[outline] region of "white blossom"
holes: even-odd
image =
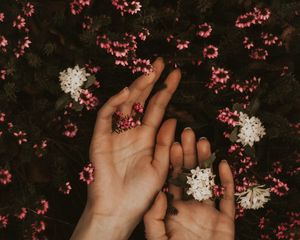
[[[238,203],[244,208],[247,209],[256,209],[263,208],[265,203],[267,203],[270,199],[270,189],[268,188],[264,188],[265,185],[256,185],[258,186],[251,187],[245,191],[240,193],[236,193]]]
[[[191,172],[192,176],[191,177],[187,176],[187,182],[190,186],[187,191],[186,193],[193,196],[195,200],[201,201],[204,200],[209,199],[214,196],[213,195],[213,187],[215,184],[214,179],[215,175],[213,175],[211,168],[200,169],[199,165],[196,169],[192,169]]]
[[[237,125],[239,125],[240,129],[238,134],[238,138],[237,142],[241,142],[243,146],[244,146],[248,145],[252,147],[254,143],[255,142],[259,142],[260,140],[266,133],[265,129],[261,122],[259,118],[253,117],[249,118],[247,114],[240,112],[239,121]]]
[[[90,74],[86,72],[85,68],[81,68],[77,65],[73,68],[67,68],[67,69],[60,72],[60,76],[59,77],[61,89],[66,93],[70,93],[71,97],[77,102],[79,98],[82,90],[82,86],[85,81],[87,81],[87,76],[90,76]]]

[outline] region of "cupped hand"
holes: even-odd
[[[109,99],[99,111],[96,122],[90,148],[90,160],[94,167],[94,182],[88,186],[88,197],[86,209],[73,235],[73,239],[127,239],[130,234],[138,223],[158,192],[162,187],[165,181],[169,165],[169,151],[174,138],[176,123],[174,119],[166,120],[159,129],[166,107],[177,87],[181,77],[180,69],[173,70],[167,77],[165,81],[166,87],[156,93],[150,100],[145,111],[141,126],[119,133],[113,132],[112,125],[112,118],[115,111],[120,111],[125,115],[133,113],[133,104],[138,102],[144,105],[155,83],[159,78],[164,68],[163,60],[159,57],[153,64],[154,71],[137,79],[128,87]],[[91,215],[96,219],[95,224],[98,234],[97,238],[89,238],[92,234],[80,235],[85,225],[91,224],[88,219]]]
[[[197,240],[201,239],[208,240],[234,240],[234,217],[235,213],[234,196],[234,188],[233,177],[229,165],[224,159],[219,165],[219,173],[222,185],[225,187],[224,196],[220,202],[220,210],[216,209],[215,204],[212,200],[206,200],[202,202],[194,200],[183,201],[182,196],[183,192],[181,188],[171,185],[169,187],[169,192],[174,196],[173,205],[178,211],[178,215],[172,215],[166,216],[167,204],[167,200],[165,194],[160,192],[150,210],[146,213],[144,218],[147,240],[160,240],[164,239],[181,240]],[[182,134],[182,145],[178,143],[174,143],[171,148],[171,152],[170,157],[173,168],[172,176],[176,177],[183,167],[188,168],[194,168],[207,158],[211,155],[210,143],[205,139],[200,139],[196,144],[194,132],[190,129],[185,129]]]

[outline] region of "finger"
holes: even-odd
[[[197,143],[197,149],[198,163],[200,167],[203,166],[203,162],[208,159],[211,155],[211,147],[209,141],[205,138],[200,138]],[[213,201],[209,199],[208,200],[204,200],[203,203],[208,205],[213,206],[215,205],[214,201]]]
[[[101,108],[98,112],[94,130],[94,134],[96,135],[100,134],[111,133],[112,131],[112,117],[115,111],[117,110],[118,106],[126,101],[128,97],[130,92],[128,88],[128,86],[121,91],[117,94],[111,97]]]
[[[188,169],[190,169],[195,168],[197,164],[196,155],[196,140],[194,131],[190,128],[185,128],[182,133],[181,136],[182,145],[183,149],[184,163],[184,167]]]
[[[144,90],[146,90],[148,86],[149,86],[153,83],[155,79],[156,73],[157,72],[153,71],[148,74],[145,74],[136,79],[133,83],[129,86],[130,94],[126,102],[124,103],[120,106],[120,110],[124,115],[128,115],[131,113],[132,109],[134,103],[137,102],[138,97],[142,94]]]
[[[158,79],[159,79],[162,72],[165,66],[163,58],[159,57],[158,57],[152,65],[155,72],[155,77],[153,82],[149,85],[147,87],[141,94],[136,101],[144,105],[153,88],[153,87]]]
[[[205,138],[200,138],[197,143],[197,151],[198,163],[200,167],[202,166],[204,161],[211,157],[211,147],[209,141]]]
[[[151,240],[167,240],[166,230],[164,222],[165,214],[166,216],[167,206],[167,200],[166,195],[162,192],[160,192],[157,196],[152,206],[144,216],[145,231],[146,239]]]
[[[176,142],[172,144],[170,152],[170,160],[173,168],[172,173],[172,178],[176,178],[181,171],[183,166],[183,150],[181,144],[177,142]],[[180,200],[182,196],[182,188],[181,188],[170,183],[168,187],[170,193],[174,196],[174,200]]]
[[[179,69],[175,69],[170,73],[165,81],[165,83],[166,87],[157,93],[151,98],[145,113],[145,115],[143,119],[143,124],[146,126],[156,129],[158,128],[161,122],[165,112],[165,110],[173,94],[177,88],[181,77],[181,73]]]
[[[154,157],[152,163],[152,165],[156,170],[163,181],[165,180],[169,168],[169,164],[170,148],[174,140],[176,124],[176,120],[174,119],[169,119],[164,122],[161,127],[157,135],[156,144],[154,152]]]
[[[234,219],[235,213],[234,194],[234,182],[232,173],[230,167],[227,162],[226,160],[222,160],[220,164],[219,165],[219,172],[221,183],[225,189],[224,190],[224,195],[220,202],[220,211],[227,215],[233,219]]]

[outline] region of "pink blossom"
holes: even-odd
[[[59,187],[59,191],[66,195],[69,195],[71,191],[72,188],[70,182],[69,181],[67,182],[63,185]]]
[[[4,169],[0,169],[0,184],[5,185],[6,185],[12,181],[12,174],[8,171],[10,170]]]
[[[22,220],[26,217],[27,213],[27,209],[24,207],[22,207],[20,211],[16,214],[16,217],[20,220]]]
[[[253,49],[250,54],[250,56],[252,59],[259,60],[266,60],[267,56],[269,55],[267,50],[262,48],[255,48],[257,49]]]
[[[4,122],[5,120],[6,114],[4,112],[0,112],[0,122]]]
[[[250,49],[254,47],[254,45],[253,41],[250,41],[248,37],[244,37],[243,43],[245,48],[248,49]]]
[[[8,216],[6,215],[0,215],[0,230],[2,228],[6,228],[8,224]]]
[[[203,49],[203,56],[208,58],[211,59],[218,57],[218,48],[213,45],[209,45]]]
[[[212,29],[211,25],[208,24],[208,23],[204,23],[200,25],[198,25],[198,27],[196,35],[203,38],[207,38],[211,35]]]
[[[177,39],[177,43],[176,47],[180,50],[187,49],[189,47],[190,41],[185,40]]]
[[[235,126],[238,124],[239,117],[239,113],[236,111],[231,111],[227,106],[226,108],[219,110],[219,115],[217,117],[218,120],[229,125],[234,127]],[[235,149],[234,150],[236,149],[235,147],[231,150]]]
[[[212,69],[212,73],[211,80],[206,86],[211,89],[214,89],[214,91],[217,95],[219,92],[219,91],[225,89],[227,83],[230,78],[229,73],[229,71],[224,69],[225,68],[218,68],[213,66]]]
[[[146,39],[150,34],[149,30],[147,28],[143,28],[142,31],[141,30],[138,34],[139,38],[143,41],[147,40]]]
[[[144,59],[138,58],[133,60],[133,66],[132,64],[131,69],[133,74],[137,72],[141,72],[145,74],[148,74],[153,71],[153,68],[151,64],[149,59]]]
[[[94,180],[94,168],[90,162],[89,164],[85,166],[81,172],[79,174],[79,179],[82,181],[87,183],[88,184],[92,183]]]
[[[79,99],[80,104],[86,107],[87,110],[91,110],[96,108],[98,106],[99,102],[98,98],[91,93],[88,89],[83,89],[81,93],[81,95]]]
[[[5,80],[6,79],[7,71],[5,69],[1,69],[3,70],[0,70],[0,79]]]
[[[72,122],[68,123],[64,125],[65,131],[64,130],[63,135],[65,135],[67,137],[71,138],[75,137],[78,131],[78,128],[76,124],[74,123],[70,123]]]
[[[4,22],[5,14],[2,12],[0,12],[0,22]]]
[[[21,131],[15,132],[13,132],[13,135],[18,138],[18,141],[19,145],[20,145],[28,141],[26,137],[24,136],[27,136],[27,133],[23,131],[19,130]]]
[[[247,28],[255,24],[256,22],[256,17],[255,13],[251,12],[248,12],[248,13],[241,15],[238,17],[235,23],[235,26],[239,28]]]
[[[140,103],[136,103],[133,105],[133,109],[138,113],[143,113],[144,111],[144,106]]]
[[[279,38],[273,34],[271,33],[262,32],[261,35],[262,40],[263,38],[263,43],[268,46],[274,45],[279,42]]]
[[[25,16],[26,15],[27,17],[31,17],[35,11],[34,6],[34,5],[29,2],[25,3],[27,4],[22,8],[22,10]]]
[[[47,140],[42,140],[41,143],[37,143],[33,145],[34,150],[35,148],[35,153],[37,157],[41,158],[44,155],[45,151],[46,148],[48,144]]]
[[[34,232],[40,233],[41,232],[46,230],[46,225],[44,221],[40,220],[41,221],[37,221],[32,224],[31,225],[32,228]]]
[[[132,15],[135,14],[140,11],[142,6],[140,2],[135,0],[112,0],[112,5],[118,10],[119,10],[122,16],[126,13],[128,13]]]
[[[21,29],[25,27],[26,23],[25,18],[24,18],[20,15],[18,15],[16,20],[13,21],[13,27],[14,27],[20,30]]]
[[[48,211],[49,205],[48,201],[44,199],[43,199],[41,200],[37,203],[36,211],[38,213],[36,214],[43,215]]]

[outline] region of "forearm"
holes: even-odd
[[[107,240],[124,240],[128,239],[135,227],[137,223],[130,220],[123,220],[127,217],[108,216],[100,215],[101,214],[96,214],[87,206],[84,211],[72,235],[71,240],[96,240],[100,239]]]

